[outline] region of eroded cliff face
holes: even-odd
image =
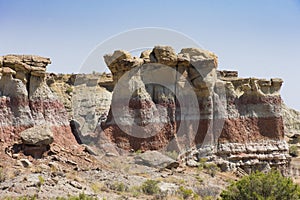
[[[96,136],[93,134],[99,122],[100,118],[106,117],[110,107],[112,94],[111,89],[112,91],[112,78],[110,74],[98,73],[91,74],[48,74],[46,79],[47,83],[50,88],[58,97],[65,107],[67,111],[68,117],[73,133],[76,137],[78,142],[86,144],[94,142]]]
[[[255,166],[262,169],[265,165],[278,166],[287,166],[289,162],[288,146],[284,140],[284,129],[281,108],[282,101],[279,92],[283,81],[279,79],[273,79],[269,80],[252,78],[238,78],[237,72],[227,71],[217,71],[217,56],[211,52],[202,49],[188,48],[183,49],[177,54],[171,47],[157,46],[153,50],[143,52],[139,58],[133,57],[127,52],[119,50],[110,55],[103,56],[112,73],[115,86],[111,108],[106,122],[102,124],[101,136],[103,141],[110,141],[121,149],[148,150],[157,149],[174,150],[184,152],[190,163],[194,163],[190,160],[198,161],[202,155],[218,155],[212,159],[217,159],[219,163],[225,169],[240,167],[248,171]]]
[[[20,140],[20,134],[22,131],[32,127],[46,124],[46,125],[50,127],[54,135],[54,142],[61,145],[68,146],[75,144],[77,144],[71,131],[65,109],[63,105],[54,94],[47,85],[45,80],[46,72],[46,66],[51,63],[50,59],[38,56],[26,55],[9,55],[0,57],[0,125],[0,139],[7,144],[11,144]]]
[[[224,77],[220,79],[226,81],[228,119],[225,120],[224,128],[219,142],[250,142],[259,141],[265,139],[273,139],[278,140],[283,139],[284,134],[283,123],[281,113],[281,98],[279,94],[279,91],[283,81],[280,79],[265,80],[252,78],[245,79],[234,77],[230,78]]]
[[[288,107],[287,105],[283,104],[282,107],[282,114],[284,123],[285,131],[285,135],[288,137],[295,137],[299,138],[300,130],[300,112]]]
[[[273,79],[269,80],[252,78],[240,78],[236,71],[217,71],[218,63],[217,56],[213,53],[205,50],[193,48],[186,48],[177,53],[170,47],[164,46],[157,46],[150,50],[144,51],[139,58],[133,57],[127,52],[119,50],[110,55],[103,57],[113,75],[94,74],[64,75],[46,74],[46,66],[50,63],[50,59],[34,56],[7,55],[0,58],[1,73],[0,86],[1,95],[0,100],[0,137],[1,141],[11,144],[20,139],[21,132],[32,127],[36,127],[32,132],[37,132],[47,125],[47,129],[44,133],[43,141],[53,141],[64,146],[76,145],[78,142],[98,146],[102,151],[117,154],[123,151],[136,150],[152,150],[175,151],[180,154],[179,158],[189,165],[196,165],[200,158],[205,157],[216,162],[225,170],[241,168],[247,172],[257,169],[261,170],[273,166],[286,167],[289,163],[288,146],[284,139],[284,126],[282,116],[282,101],[280,95],[281,79]],[[293,123],[288,122],[290,112],[283,109],[287,130],[291,130],[297,127],[297,122]],[[49,125],[55,135],[47,134]],[[28,130],[23,138],[31,138]]]
[[[115,51],[114,54],[105,56],[105,60],[113,75],[113,79],[116,85],[113,97],[112,108],[108,116],[108,120],[102,126],[104,133],[120,147],[124,149],[136,149],[146,150],[153,149],[175,149],[180,151],[187,148],[196,143],[202,143],[206,134],[201,134],[201,130],[212,138],[206,138],[206,143],[211,143],[215,139],[212,133],[213,127],[210,125],[214,115],[212,95],[214,92],[215,80],[217,80],[216,68],[217,66],[217,58],[213,53],[197,49],[184,48],[178,56],[171,47],[157,47],[150,51],[143,52],[140,58],[131,57],[130,54],[124,51]],[[113,110],[117,108],[122,107],[113,115]],[[129,109],[122,103],[129,102]],[[201,107],[202,111],[199,116],[199,107]],[[201,71],[197,71],[196,67],[201,68]],[[198,125],[203,128],[197,129]],[[134,127],[142,127],[142,129],[136,128]]]

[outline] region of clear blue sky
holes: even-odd
[[[160,27],[175,30],[185,34],[195,40],[203,47],[216,53],[219,57],[220,69],[237,69],[242,77],[282,77],[285,82],[281,92],[286,103],[290,106],[300,110],[300,0],[270,0],[232,1],[226,0],[222,1],[206,0],[208,1],[144,0],[132,1],[116,0],[99,1],[95,0],[49,0],[45,1],[33,0],[22,1],[12,0],[0,0],[0,56],[11,53],[24,54],[35,54],[50,57],[53,63],[49,66],[48,71],[71,73],[80,71],[81,66],[90,53],[97,45],[113,35],[135,28],[152,27]],[[99,67],[99,71],[104,71],[104,67]],[[99,55],[99,59],[103,56]]]

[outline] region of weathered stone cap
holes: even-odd
[[[51,62],[50,58],[43,57],[34,55],[22,55],[8,54],[10,55],[1,56],[0,59],[0,67],[9,67],[17,71],[20,70],[31,71],[36,69],[34,68],[42,68],[44,71],[45,69],[48,64],[51,64]]]
[[[129,52],[122,50],[117,50],[112,54],[107,54],[103,57],[108,67],[111,71],[114,77],[114,80],[116,80],[123,74],[133,68],[140,66],[145,63],[157,63],[165,65],[171,67],[181,66],[188,67],[192,67],[211,68],[209,69],[217,68],[218,64],[218,57],[213,53],[209,51],[197,48],[184,48],[177,54],[173,48],[169,46],[163,46],[159,45],[150,50],[146,50],[142,52],[140,58],[132,57]]]
[[[122,75],[124,73],[135,67],[142,65],[144,63],[143,59],[132,57],[129,52],[122,50],[117,50],[112,54],[110,54],[104,55],[104,58],[105,62],[111,71],[114,76],[114,79],[116,79]]]
[[[15,71],[10,68],[6,67],[3,67],[0,72],[2,72],[2,74],[13,75],[17,74],[16,73]]]
[[[204,67],[213,68],[217,68],[218,66],[218,59],[217,55],[210,51],[198,48],[183,48],[179,54],[180,55],[183,57],[187,58],[190,64],[195,67],[200,67],[200,68]]]
[[[6,58],[13,58],[20,61],[25,63],[31,66],[37,66],[37,64],[38,64],[42,65],[39,67],[45,66],[45,67],[49,64],[51,64],[51,62],[50,58],[34,55],[19,55],[13,54],[9,54],[3,57]]]
[[[127,59],[132,59],[132,57],[129,52],[122,50],[117,50],[112,54],[108,54],[104,55],[104,58],[105,62],[107,65],[108,66],[112,65],[122,60]]]
[[[108,54],[104,55],[105,62],[109,68],[113,67],[121,62],[125,60],[129,61],[130,60],[136,60],[143,59],[149,62],[154,63],[158,63],[170,66],[176,66],[179,62],[186,61],[195,63],[199,61],[210,60],[214,60],[217,65],[217,56],[213,53],[209,51],[197,48],[183,48],[178,55],[173,48],[169,46],[162,46],[158,45],[151,50],[146,50],[142,52],[140,58],[132,57],[128,51],[122,50],[117,50],[112,54]]]
[[[177,65],[177,55],[175,51],[172,47],[168,46],[155,46],[150,54],[150,62],[155,63],[157,62],[158,63],[173,67]]]
[[[34,55],[20,55],[10,54],[5,56],[0,56],[0,70],[1,68],[0,73],[5,74],[10,74],[21,80],[25,83],[27,82],[27,74],[30,74],[34,76],[41,77],[45,77],[46,71],[46,66],[51,63],[51,62],[50,58],[43,57]]]

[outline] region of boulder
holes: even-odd
[[[121,50],[117,50],[112,54],[108,54],[104,56],[105,63],[106,63],[113,75],[113,79],[115,82],[125,73],[135,67],[141,66],[144,62],[144,60],[140,58],[132,57],[129,52]]]
[[[53,134],[51,130],[51,127],[47,125],[39,125],[31,128],[24,130],[26,131],[21,132],[21,138],[24,144],[31,145],[41,146],[42,145],[50,145],[53,141]]]
[[[147,60],[150,60],[150,55],[152,51],[150,50],[146,50],[142,52],[140,56],[140,58]]]
[[[132,58],[129,52],[122,50],[117,50],[112,54],[108,54],[104,56],[104,59],[108,67],[109,66],[110,66],[115,63],[121,60],[126,59],[130,59]]]
[[[169,169],[176,168],[179,166],[179,162],[157,151],[148,151],[146,152],[136,156],[135,159],[135,163],[138,164],[145,165],[150,167],[165,168]]]
[[[217,68],[218,61],[218,57],[213,53],[207,50],[205,50],[197,48],[183,48],[180,53],[181,54],[186,54],[189,56],[191,64],[194,66],[200,66],[201,68],[208,67],[213,68]]]
[[[151,54],[150,57],[151,62],[157,62],[168,66],[175,67],[177,64],[177,55],[175,51],[172,47],[168,46],[155,46],[153,49]],[[154,56],[151,56],[152,55]]]

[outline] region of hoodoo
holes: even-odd
[[[273,166],[285,167],[289,164],[288,146],[284,139],[284,130],[281,109],[282,100],[279,93],[283,80],[275,78],[270,80],[253,78],[239,78],[236,71],[217,71],[218,61],[216,54],[205,50],[194,48],[184,48],[177,54],[172,47],[164,46],[156,46],[150,51],[142,52],[140,58],[132,57],[128,52],[119,50],[110,55],[104,55],[105,61],[112,73],[115,86],[111,107],[106,122],[102,123],[103,137],[115,144],[119,148],[127,150],[133,149],[150,150],[174,150],[185,153],[188,163],[194,163],[190,160],[197,160],[204,155],[216,160],[226,171],[240,166],[246,171]]]
[[[37,126],[47,126],[53,137],[55,143],[67,146],[77,143],[72,134],[64,105],[59,101],[57,97],[50,89],[46,83],[46,66],[51,63],[50,59],[38,56],[28,55],[7,55],[0,57],[0,108],[0,140],[8,144],[12,144],[20,139],[20,133],[25,130]],[[41,134],[41,131],[33,131],[34,134]],[[36,135],[36,139],[42,136]],[[29,137],[35,137],[33,134]]]

